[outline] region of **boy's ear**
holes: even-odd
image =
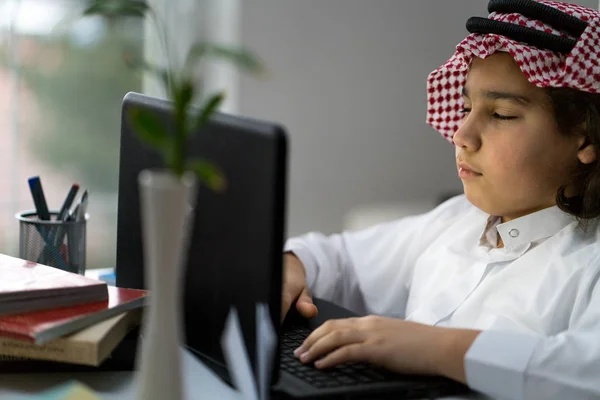
[[[584,164],[589,164],[597,160],[597,152],[595,146],[589,142],[587,138],[581,136],[580,141],[579,149],[577,155],[580,162]]]

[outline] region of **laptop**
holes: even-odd
[[[292,313],[280,324],[283,246],[284,242],[287,169],[287,134],[285,128],[279,124],[237,116],[217,113],[202,130],[192,137],[187,148],[189,156],[206,158],[219,165],[227,176],[228,186],[226,193],[217,194],[204,187],[199,187],[184,281],[184,317],[186,346],[224,379],[230,382],[220,345],[220,339],[228,312],[233,305],[237,310],[251,364],[256,368],[255,345],[255,304],[268,303],[272,321],[279,339],[272,379],[273,396],[279,398],[313,398],[326,397],[359,398],[389,395],[396,399],[422,397],[435,397],[466,392],[464,386],[443,378],[397,375],[369,365],[350,365],[323,371],[302,364],[292,356],[293,349],[317,326],[327,319],[354,316],[351,312],[326,301],[315,299],[320,311],[318,318],[308,321]],[[155,151],[141,144],[124,116],[131,107],[140,107],[152,112],[168,126],[172,124],[172,107],[170,102],[136,93],[128,93],[123,100],[121,135],[118,207],[116,281],[118,286],[145,289],[137,177],[142,169],[162,167],[161,160]]]

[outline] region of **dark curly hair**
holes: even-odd
[[[560,133],[567,135],[583,135],[586,140],[585,144],[592,144],[600,156],[600,94],[589,93],[570,88],[545,88],[550,100],[552,111]],[[576,217],[581,226],[585,229],[589,221],[600,217],[600,163],[598,159],[589,164],[579,162],[572,175],[570,180],[558,189],[556,197],[556,204],[562,210]],[[572,188],[574,195],[567,197],[566,191],[567,187]]]

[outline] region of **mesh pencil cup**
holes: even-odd
[[[16,217],[19,222],[19,258],[84,275],[86,268],[86,227],[88,216],[78,221],[57,221],[58,212],[50,212],[51,220],[40,220],[34,210],[16,213]]]

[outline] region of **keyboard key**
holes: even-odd
[[[309,384],[318,388],[331,388],[383,381],[392,375],[386,371],[368,364],[361,364],[355,363],[339,366],[331,369],[321,370],[315,368],[313,364],[307,365],[302,363],[293,355],[293,351],[302,344],[305,338],[311,333],[307,328],[302,328],[284,332],[281,339],[281,366],[282,370],[286,371]]]
[[[352,385],[357,383],[357,380],[354,379],[349,376],[343,376],[338,378],[337,377],[337,381],[343,385]]]
[[[369,377],[375,381],[382,381],[386,379],[386,377],[378,372],[374,370],[364,369],[366,370],[362,371],[362,375],[365,376]]]

